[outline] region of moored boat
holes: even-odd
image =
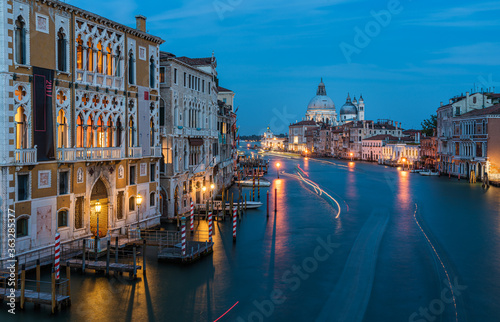
[[[268,187],[272,184],[268,181],[266,181],[262,179],[258,180],[256,178],[255,182],[255,186],[266,187]],[[239,184],[240,184],[245,187],[252,187],[253,185],[254,180],[240,180],[242,181],[237,181],[234,183]]]

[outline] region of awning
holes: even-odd
[[[189,144],[192,146],[199,146],[203,145],[203,141],[204,142],[202,138],[189,138]]]

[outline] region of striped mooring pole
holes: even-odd
[[[237,207],[234,207],[233,210],[233,242],[237,241],[236,240],[236,235],[237,219]]]
[[[192,201],[191,200],[190,217],[190,230],[193,235],[194,232],[194,202]]]
[[[56,232],[55,237],[55,265],[56,279],[59,280],[60,276],[60,233]]]
[[[186,219],[187,218],[183,217],[181,219],[181,245],[182,257],[185,257],[186,255]]]
[[[210,211],[208,215],[208,227],[209,239],[209,243],[212,243],[212,223],[213,225],[212,218],[212,212]]]

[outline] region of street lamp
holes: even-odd
[[[349,154],[351,158],[351,161],[353,161],[353,156],[354,156],[353,152],[349,152],[351,153]]]
[[[276,164],[277,168],[277,177],[279,180],[279,173],[280,163],[279,162]]]
[[[210,186],[211,191],[212,203],[212,207],[213,209],[214,199],[214,191],[215,185],[212,183]]]
[[[402,159],[403,167],[403,171],[405,171],[405,164],[407,160],[404,156]]]
[[[138,206],[138,223],[140,219],[140,205],[142,204],[143,198],[140,194],[138,194],[136,200],[136,202]],[[140,227],[140,222],[139,225]]]
[[[97,261],[97,255],[99,239],[99,220],[101,209],[101,204],[98,199],[95,204],[96,222],[97,226],[95,240],[95,245],[94,245],[96,257],[95,257]]]

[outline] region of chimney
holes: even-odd
[[[449,104],[452,104],[453,102],[453,100],[451,99],[449,99]]]
[[[135,15],[136,21],[136,29],[143,32],[146,32],[146,17],[141,15],[137,15],[136,17]]]
[[[444,105],[442,101],[440,104],[441,107]]]

